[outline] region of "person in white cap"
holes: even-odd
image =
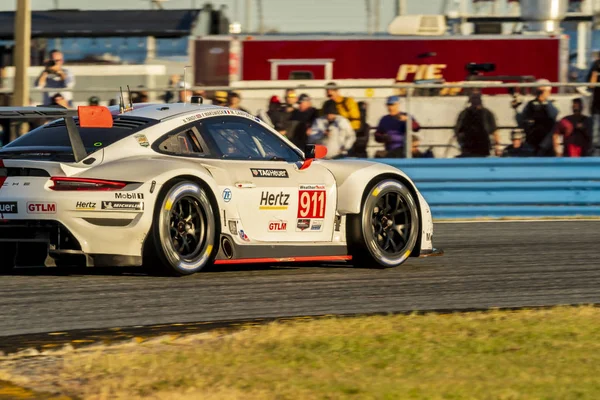
[[[525,131],[526,141],[534,150],[535,156],[543,156],[541,157],[555,156],[553,145],[553,133],[559,112],[550,98],[552,90],[550,83],[547,79],[540,79],[535,82],[540,85],[548,84],[548,86],[540,86],[535,89],[536,98],[528,102],[521,113],[517,113],[516,117],[519,127]]]

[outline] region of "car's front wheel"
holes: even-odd
[[[363,197],[361,213],[348,216],[347,225],[347,242],[356,267],[389,268],[399,266],[408,258],[415,247],[420,227],[419,216],[415,200],[406,185],[396,180],[390,179],[384,179],[367,189]]]
[[[218,234],[214,208],[206,191],[202,186],[195,182],[184,180],[176,180],[166,185],[161,192],[157,200],[149,240],[146,244],[144,253],[144,264],[152,266],[172,275],[188,275],[198,272],[213,261],[217,251],[215,240]]]

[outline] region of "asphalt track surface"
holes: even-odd
[[[410,260],[398,269],[372,270],[343,265],[312,266],[261,266],[223,267],[220,271],[206,272],[183,278],[146,277],[141,269],[89,269],[75,275],[60,274],[53,268],[26,269],[11,275],[0,276],[0,336],[72,330],[203,321],[217,321],[288,316],[394,312],[418,310],[463,310],[499,307],[521,307],[600,303],[600,221],[571,221],[567,222],[512,222],[435,224],[435,246],[445,249],[445,256]]]

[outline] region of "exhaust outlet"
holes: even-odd
[[[221,248],[223,252],[223,253],[227,259],[231,259],[234,255],[233,246],[229,238],[228,238],[224,236],[224,237],[221,238]]]

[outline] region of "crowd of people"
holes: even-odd
[[[328,158],[358,157],[367,158],[367,146],[372,130],[374,140],[384,146],[374,154],[376,158],[406,158],[408,128],[410,123],[411,139],[411,157],[416,158],[433,158],[432,148],[422,151],[422,139],[417,133],[422,129],[415,117],[401,110],[401,97],[389,96],[386,102],[387,114],[381,117],[376,127],[371,127],[367,122],[367,104],[344,95],[337,85],[332,82],[325,86],[327,100],[317,106],[307,93],[297,93],[295,89],[286,89],[282,100],[277,94],[271,97],[266,109],[258,111],[257,116],[302,149],[309,143],[324,144],[328,150]],[[460,148],[460,157],[487,157],[491,155],[502,157],[558,156],[577,157],[594,155],[593,128],[600,126],[600,88],[593,89],[592,117],[584,115],[583,100],[576,97],[572,103],[572,113],[557,121],[559,112],[551,98],[551,86],[539,86],[533,98],[520,109],[523,103],[515,96],[511,104],[515,111],[515,121],[519,127],[511,132],[511,144],[507,146],[501,144],[494,112],[484,106],[480,92],[475,91],[469,95],[467,107],[459,113],[454,128],[454,136]],[[54,49],[35,83],[36,88],[55,89],[55,92],[44,92],[43,105],[73,107],[71,92],[76,77],[64,66],[63,54]],[[206,97],[205,91],[184,91],[183,82],[180,76],[172,76],[168,85],[173,89],[162,95],[162,100],[167,103],[184,101],[186,94]],[[241,94],[234,92],[216,91],[209,96],[214,104],[249,112],[242,106]],[[137,103],[149,102],[149,94],[142,87],[132,91],[132,102]],[[600,54],[590,70],[588,81],[594,83],[600,81]],[[7,120],[0,122],[3,133],[0,144],[7,143]],[[100,99],[93,95],[88,101],[90,105],[100,105]],[[545,80],[538,80],[539,85],[550,84]],[[109,105],[118,104],[114,98]]]

